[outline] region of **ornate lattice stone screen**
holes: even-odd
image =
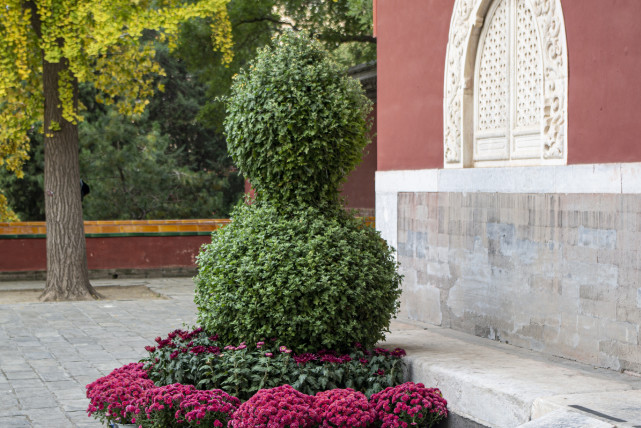
[[[565,164],[567,159],[567,91],[568,83],[566,38],[560,0],[456,0],[451,21],[446,62],[444,96],[444,167],[503,166],[522,165]]]

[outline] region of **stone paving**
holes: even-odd
[[[144,346],[152,344],[154,338],[195,322],[196,310],[193,300],[194,285],[191,278],[163,278],[153,279],[92,281],[95,286],[110,285],[146,285],[152,290],[169,298],[165,300],[141,300],[119,301],[109,300],[80,302],[2,304],[0,300],[0,427],[101,427],[101,423],[85,414],[89,402],[85,395],[85,385],[127,363],[137,361],[146,354]],[[42,282],[23,282],[19,283],[0,283],[0,289],[26,289],[44,287]]]
[[[143,347],[153,343],[154,337],[163,336],[174,329],[194,325],[196,317],[196,308],[193,302],[194,286],[191,278],[150,279],[93,281],[95,286],[118,285],[144,285],[167,298],[163,300],[109,300],[82,302],[3,304],[0,299],[0,427],[101,427],[100,422],[86,415],[85,385],[127,363],[137,361],[147,354]],[[395,320],[384,347],[400,346],[407,350],[408,375],[412,380],[441,388],[453,413],[448,424],[450,428],[491,426],[501,428],[511,428],[522,425],[536,427],[562,426],[566,428],[587,427],[641,427],[641,377],[595,368],[426,324]],[[43,282],[0,282],[0,290],[43,288]]]

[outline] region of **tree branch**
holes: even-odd
[[[296,25],[290,22],[280,20],[276,18],[264,16],[264,17],[253,18],[251,19],[246,19],[234,22],[234,25],[240,26],[239,25],[255,23],[267,21],[279,25],[286,25],[290,27],[296,31],[300,30]]]
[[[42,37],[40,17],[39,18],[37,6],[33,0],[30,0],[22,3],[23,9],[30,9],[31,12],[30,17],[32,27],[34,31],[39,39]]]
[[[377,39],[371,35],[357,34],[351,34],[325,33],[321,33],[317,35],[321,40],[326,41],[331,41],[340,43],[353,42],[359,42],[377,44]]]
[[[317,34],[320,40],[340,43],[353,42],[369,43],[376,44],[377,42],[376,38],[370,35],[362,34],[346,34],[335,32],[324,32]],[[300,31],[300,29],[296,24],[278,19],[273,17],[264,16],[255,18],[237,21],[233,24],[239,26],[239,25],[263,22],[267,21],[277,25],[278,26],[288,26],[296,31]]]

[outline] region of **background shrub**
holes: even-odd
[[[228,101],[225,125],[229,152],[243,175],[249,178],[257,194],[274,202],[315,204],[338,200],[338,188],[348,174],[361,160],[363,150],[369,141],[367,116],[371,109],[371,103],[364,94],[359,82],[347,76],[343,68],[331,60],[318,41],[304,35],[287,32],[275,42],[275,48],[267,47],[260,51],[248,70],[241,71],[235,78]]]
[[[232,223],[212,234],[212,244],[204,245],[197,259],[199,270],[195,297],[200,325],[208,331],[216,332],[224,343],[257,342],[264,338],[277,338],[298,353],[315,351],[324,348],[344,352],[358,342],[369,348],[382,338],[398,305],[400,280],[391,249],[374,229],[340,210],[330,213],[308,205],[290,210],[278,210],[268,203],[259,203],[251,206],[240,206],[235,210]]]

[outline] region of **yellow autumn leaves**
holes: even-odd
[[[226,7],[229,0],[203,0],[195,1],[173,0],[82,0],[8,0],[0,8],[0,82],[0,165],[20,176],[22,164],[28,159],[29,143],[27,132],[33,128],[40,128],[43,118],[42,59],[51,63],[65,62],[66,67],[58,76],[58,95],[55,105],[61,106],[64,120],[76,125],[82,118],[80,108],[74,104],[74,92],[80,82],[89,82],[102,92],[97,101],[116,104],[123,115],[140,115],[154,91],[153,77],[164,72],[154,60],[155,51],[148,32],[143,40],[143,30],[152,30],[159,40],[166,40],[171,49],[175,47],[181,23],[192,18],[208,18],[211,22],[213,46],[223,53],[223,62],[230,63],[232,58],[231,26]],[[0,191],[0,219],[11,217],[6,213],[6,200]],[[47,133],[56,132],[50,128]]]

